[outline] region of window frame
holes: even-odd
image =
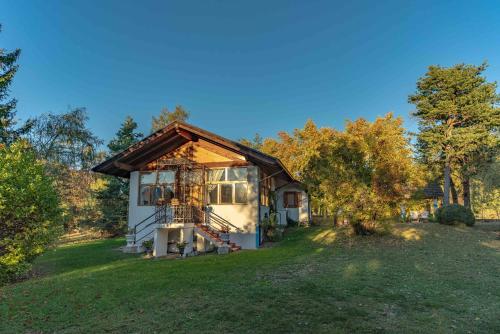
[[[173,169],[165,169],[167,170],[139,171],[138,182],[138,189],[137,206],[144,207],[152,206],[156,206],[153,200],[154,198],[154,192],[157,187],[161,187],[162,197],[159,198],[163,198],[166,189],[170,186],[174,194],[172,198],[175,198],[176,191],[177,171]],[[173,183],[159,183],[159,172],[174,172],[174,178]],[[149,204],[142,204],[142,196],[141,191],[144,186],[149,186],[151,190],[149,196]],[[143,174],[155,174],[155,183],[141,183]]]
[[[207,202],[208,205],[248,205],[248,193],[249,189],[248,184],[248,167],[215,167],[207,170],[207,174],[205,182],[205,190]],[[229,170],[234,168],[241,169],[246,169],[246,176],[244,180],[229,180]],[[246,188],[246,202],[236,202],[236,184],[245,184]],[[214,181],[208,181],[208,173],[212,170],[219,170],[224,170],[224,180]],[[222,202],[222,192],[221,190],[224,185],[231,185],[231,202]],[[210,200],[210,193],[208,189],[209,186],[214,186],[215,184],[217,191],[217,202],[213,204]]]
[[[297,191],[285,191],[283,197],[283,204],[284,208],[300,208],[301,206],[301,192]],[[294,197],[294,204],[292,205],[291,206],[289,202],[288,204],[288,196],[291,195]]]

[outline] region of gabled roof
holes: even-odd
[[[171,123],[121,152],[106,160],[93,168],[92,171],[100,173],[128,178],[131,171],[140,169],[148,163],[176,149],[189,141],[194,141],[202,139],[226,149],[244,156],[249,161],[264,168],[268,173],[275,173],[289,182],[294,182],[295,180],[279,159],[249,147],[194,126],[180,121],[176,121]]]
[[[427,198],[440,198],[444,196],[444,194],[442,189],[437,180],[432,180],[434,181],[429,182],[423,190],[424,196]]]

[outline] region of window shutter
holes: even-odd
[[[297,200],[297,207],[301,207],[302,205],[302,194],[301,192],[297,192],[296,194]]]
[[[288,192],[285,192],[284,195],[284,199],[283,197],[284,203],[284,207],[287,208],[288,206]]]

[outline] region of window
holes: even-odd
[[[233,168],[217,168],[208,170],[206,184],[208,204],[247,204],[247,198],[248,189],[247,178],[247,167],[235,167]]]
[[[144,206],[150,206],[155,205],[160,199],[169,202],[175,197],[175,171],[156,171],[152,172],[140,172],[139,191],[139,205]]]
[[[299,192],[286,192],[285,191],[283,201],[284,199],[284,207],[287,208],[296,208],[300,206],[301,206],[301,193]]]
[[[230,204],[233,202],[232,200],[233,184],[221,184],[219,185],[220,189],[220,203],[223,204]]]
[[[242,204],[247,202],[247,192],[248,194],[247,187],[247,183],[236,183],[234,184],[235,190],[235,203],[240,203]]]

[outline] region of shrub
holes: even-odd
[[[282,227],[278,227],[267,231],[267,234],[268,240],[274,242],[279,241],[283,239],[284,230]]]
[[[53,186],[53,181],[46,174],[45,167],[41,162],[37,161],[33,152],[27,143],[21,141],[8,146],[0,146],[0,283],[20,278],[29,270],[31,262],[47,248],[60,234],[62,227],[58,196]]]
[[[271,213],[270,215],[265,217],[262,221],[261,226],[262,226],[264,235],[266,236],[269,241],[277,241],[281,240],[283,236],[284,228],[278,224],[278,220],[277,215],[276,213]]]
[[[455,204],[450,205],[439,208],[436,212],[436,219],[440,224],[451,225],[462,223],[466,224],[468,226],[473,226],[475,223],[475,218],[473,212],[469,209],[461,205]]]

